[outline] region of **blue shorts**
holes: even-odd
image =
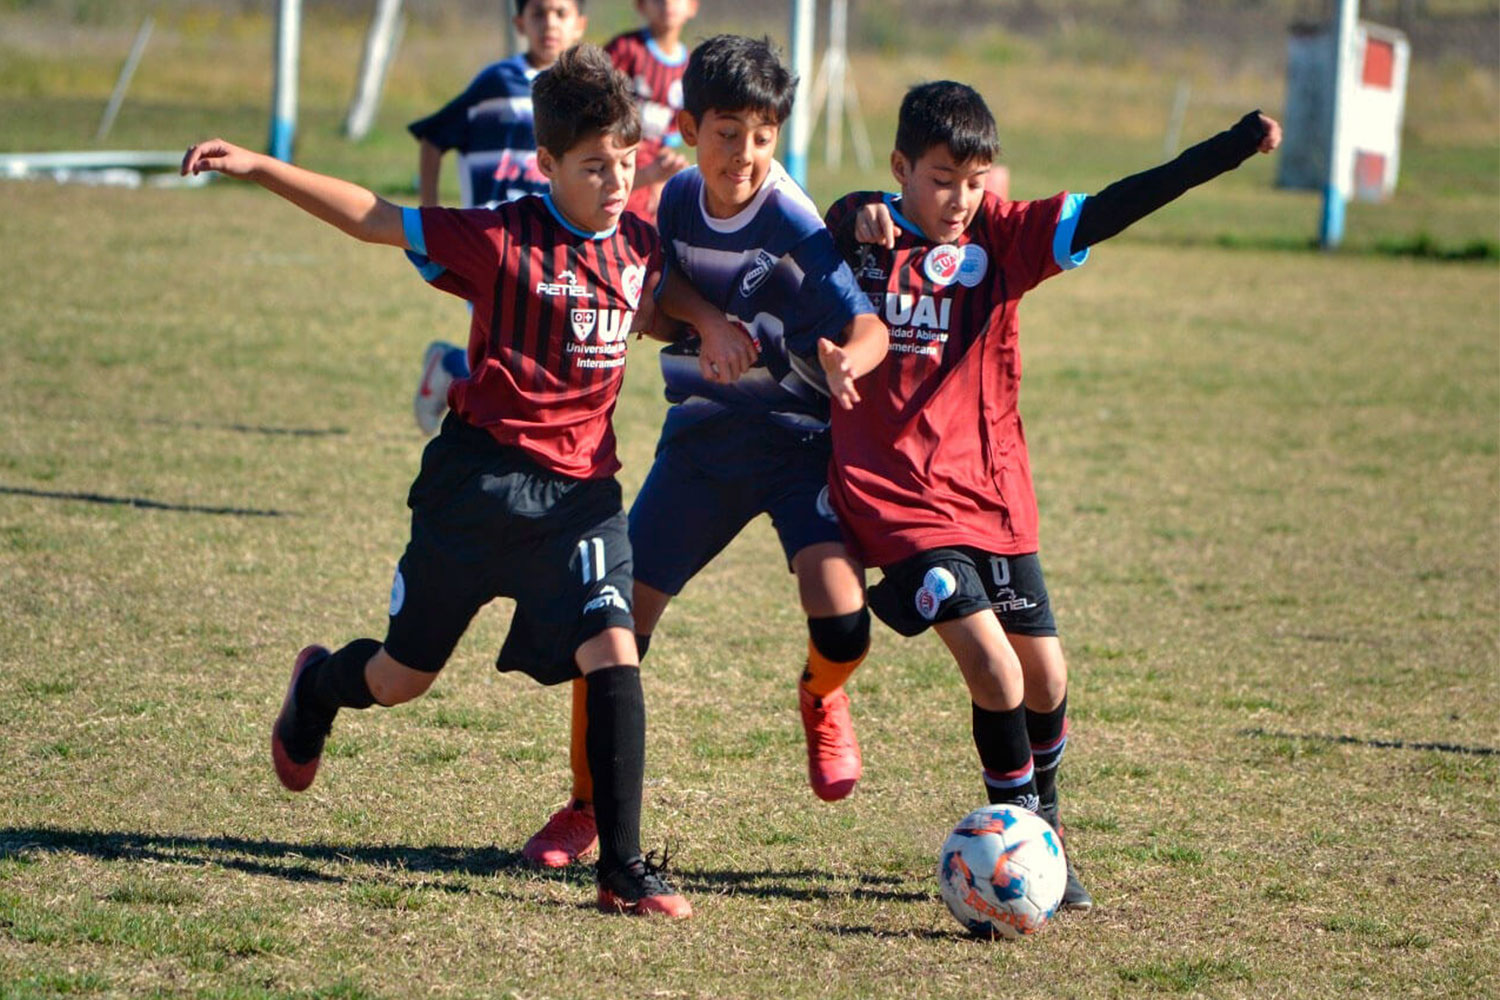
[[[769,513],[789,565],[794,556],[809,545],[844,541],[828,497],[827,472],[832,447],[827,433],[802,434],[762,420],[733,418],[704,421],[660,443],[655,461],[629,512],[629,528],[636,581],[674,596],[758,514]]]

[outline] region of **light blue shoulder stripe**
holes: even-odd
[[[408,259],[424,280],[430,283],[446,272],[446,268],[430,259],[426,254],[425,234],[419,209],[402,207],[402,225],[405,238],[410,249],[405,253]]]
[[[1070,270],[1079,267],[1087,260],[1090,248],[1086,247],[1075,254],[1071,252],[1072,242],[1078,224],[1081,208],[1088,196],[1080,193],[1069,193],[1061,209],[1053,240],[1053,252],[1055,261],[1062,270]]]
[[[883,193],[883,200],[897,226],[910,233],[917,235],[924,240],[928,240],[924,232],[919,227],[904,216],[896,207],[897,196],[890,193]]]
[[[405,207],[401,208],[403,232],[409,248],[417,254],[426,257],[425,234],[422,222],[420,210],[416,208]]]

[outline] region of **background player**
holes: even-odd
[[[843,683],[867,654],[870,635],[861,568],[850,558],[827,498],[828,402],[815,356],[818,337],[845,338],[856,357],[886,336],[808,197],[773,158],[780,127],[790,113],[796,82],[768,41],[721,34],[694,48],[686,70],[680,127],[686,144],[696,148],[698,165],[673,177],[664,190],[657,220],[668,265],[660,302],[667,313],[687,319],[698,335],[660,352],[669,409],[652,468],[631,508],[630,531],[636,555],[635,624],[643,657],[669,600],[756,516],[769,513],[798,586],[810,633],[806,665],[798,690],[807,746],[810,785],[820,798],[834,801],[850,794],[862,771]],[[586,803],[575,800],[532,839],[527,856],[563,865],[588,832]]]
[[[516,0],[515,28],[526,38],[527,52],[491,64],[479,72],[465,90],[433,114],[407,126],[419,144],[419,197],[422,207],[438,206],[441,163],[448,150],[457,150],[461,207],[491,207],[530,194],[546,194],[549,180],[537,165],[537,146],[533,125],[532,85],[538,74],[552,65],[561,53],[581,40],[587,24],[583,0]],[[468,375],[464,348],[444,341],[435,341],[426,348],[413,406],[415,419],[424,434],[435,434],[447,408],[447,390],[453,379]],[[414,261],[421,270],[426,262]]]
[[[985,175],[999,152],[994,119],[980,95],[965,85],[945,81],[913,87],[902,103],[891,165],[902,194],[856,193],[835,204],[827,218],[862,285],[881,305],[891,336],[885,363],[855,383],[862,401],[851,409],[835,408],[832,498],[860,559],[886,572],[870,593],[871,606],[883,621],[906,636],[933,627],[952,653],[971,693],[974,737],[990,802],[1014,802],[1039,812],[1062,834],[1056,773],[1067,741],[1067,669],[1038,559],[1037,508],[1017,401],[1021,373],[1017,308],[1022,295],[1046,278],[1083,264],[1090,246],[1108,238],[1181,194],[1279,143],[1278,123],[1256,112],[1165,165],[1114,183],[1093,197],[1064,193],[1038,201],[1007,202],[985,191]],[[1064,907],[1087,910],[1093,902],[1070,863]],[[840,347],[821,344],[825,365],[849,367]]]
[[[616,66],[632,80],[641,110],[643,136],[638,157],[636,181],[627,209],[654,223],[662,188],[667,180],[689,163],[680,150],[682,143],[677,124],[677,113],[683,108],[682,79],[689,51],[680,38],[687,23],[698,14],[698,0],[635,0],[635,7],[646,23],[644,27],[618,35],[604,46]]]
[[[326,737],[339,709],[399,705],[426,692],[477,610],[498,595],[516,598],[515,615],[496,664],[551,684],[582,673],[588,688],[588,746],[602,846],[597,873],[599,906],[605,910],[689,916],[691,908],[639,849],[645,717],[629,599],[631,561],[610,419],[622,381],[628,330],[647,313],[661,255],[654,231],[625,212],[640,122],[626,82],[599,49],[585,47],[566,53],[537,86],[538,167],[551,183],[551,195],[525,197],[495,210],[402,209],[359,187],[214,140],[188,149],[183,174],[213,170],[251,180],[361,240],[407,248],[436,262],[432,282],[474,304],[469,347],[474,375],[454,384],[454,410],[423,454],[422,469],[410,491],[411,537],[394,575],[386,640],[356,639],[334,652],[312,645],[299,653],[271,738],[273,762],[282,784],[298,792],[313,781]],[[556,285],[563,269],[590,290],[590,323],[581,337],[573,297],[534,289]]]

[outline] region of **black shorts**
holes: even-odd
[[[618,483],[614,479],[576,480],[544,469],[519,450],[499,445],[490,435],[450,415],[423,454],[421,470],[410,491],[411,538],[397,568],[392,588],[386,650],[398,661],[419,671],[440,671],[476,612],[497,596],[517,601],[512,623],[496,662],[499,670],[519,670],[548,685],[579,676],[574,656],[579,645],[610,627],[634,628],[631,611],[632,557]]]
[[[929,550],[885,568],[883,580],[869,588],[868,599],[872,611],[891,628],[904,636],[915,636],[936,623],[957,619],[985,609],[993,610],[1007,633],[1031,636],[1056,636],[1057,632],[1038,556],[1034,553],[1022,555],[996,555],[970,546]]]

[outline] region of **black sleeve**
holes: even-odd
[[[1238,166],[1256,152],[1266,132],[1258,110],[1247,114],[1231,128],[1188,149],[1170,162],[1115,182],[1083,202],[1070,250],[1075,253],[1111,237],[1180,196],[1188,190]]]

